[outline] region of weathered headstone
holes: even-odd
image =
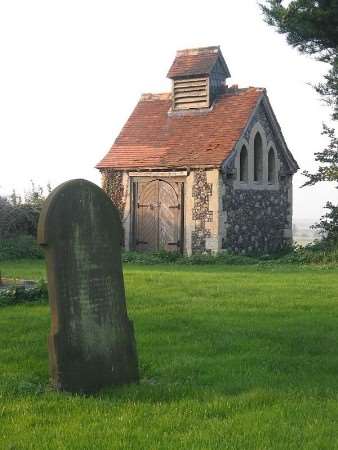
[[[73,392],[94,392],[103,386],[137,382],[139,375],[133,325],[127,315],[120,247],[122,228],[119,213],[104,192],[96,185],[85,180],[72,180],[61,185],[52,192],[43,206],[38,225],[38,242],[44,249],[46,254],[49,298],[52,320],[49,345],[50,370],[52,382],[57,389]]]

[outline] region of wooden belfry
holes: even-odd
[[[204,48],[180,50],[176,52],[176,57],[167,75],[172,81],[172,111],[209,108],[215,98],[223,90],[227,78],[231,76],[228,68],[219,47],[214,46]]]
[[[49,339],[50,372],[53,385],[58,389],[73,392],[94,392],[104,386],[137,382],[139,377],[133,326],[127,315],[120,249],[122,230],[119,213],[104,192],[96,185],[84,180],[72,180],[61,185],[50,194],[41,212],[38,229],[38,241],[46,253],[49,299],[52,317],[51,333]]]

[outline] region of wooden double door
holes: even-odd
[[[153,251],[163,250],[170,251],[182,251],[183,247],[182,237],[183,229],[183,182],[171,182],[159,179],[146,182],[138,182],[134,184],[134,246],[136,250]]]

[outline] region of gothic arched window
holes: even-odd
[[[268,181],[270,184],[274,184],[276,181],[276,159],[274,150],[271,146],[268,153]]]
[[[243,145],[240,154],[240,181],[243,182],[247,182],[248,180],[248,153],[247,149],[245,145]]]
[[[257,182],[261,182],[263,179],[263,148],[261,135],[258,131],[254,139],[254,181]]]

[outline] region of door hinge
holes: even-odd
[[[178,246],[179,248],[180,244],[180,240],[176,241],[178,242],[168,242],[167,245],[170,246]]]
[[[139,204],[138,202],[137,207],[138,208],[151,208],[149,209],[159,208],[161,204],[162,203],[158,203],[154,202],[155,203],[145,204]]]

